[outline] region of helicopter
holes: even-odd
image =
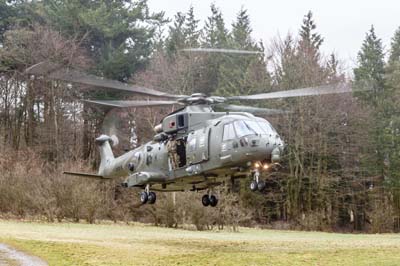
[[[219,96],[210,96],[200,93],[190,95],[176,95],[157,90],[90,75],[74,69],[49,62],[42,62],[27,68],[26,73],[35,76],[44,76],[45,78],[128,92],[133,94],[159,98],[164,100],[108,100],[90,99],[82,100],[88,104],[103,106],[110,109],[173,106],[182,107],[164,117],[158,125],[154,127],[155,134],[152,140],[118,157],[113,156],[112,146],[119,144],[117,136],[102,135],[95,139],[101,159],[97,174],[66,171],[63,174],[104,179],[126,177],[121,186],[127,188],[137,187],[143,190],[140,194],[140,204],[154,204],[157,198],[156,192],[196,191],[206,190],[201,200],[203,206],[217,206],[218,198],[214,192],[214,188],[226,182],[241,178],[251,178],[250,191],[263,191],[267,183],[261,179],[262,172],[268,171],[281,161],[285,146],[282,138],[269,121],[253,114],[260,112],[266,114],[281,114],[286,112],[281,110],[229,104],[230,101],[252,101],[352,92],[350,86],[346,83],[257,94],[225,97]],[[260,52],[222,49],[206,49],[206,52],[225,52],[249,54]],[[215,111],[215,107],[221,107],[227,111],[221,112]],[[185,49],[189,51],[201,51],[198,49]]]

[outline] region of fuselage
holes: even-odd
[[[179,162],[176,168],[172,167],[170,155],[167,146],[168,139],[149,142],[125,154],[110,161],[100,169],[99,174],[106,177],[114,177],[123,176],[128,177],[125,182],[128,187],[150,184],[157,190],[182,190],[186,188],[201,189],[213,185],[217,185],[227,178],[247,174],[254,169],[254,164],[268,164],[279,161],[284,144],[279,135],[268,121],[248,113],[224,113],[213,112],[209,115],[204,115],[204,112],[191,112],[185,119],[194,122],[180,132],[174,132],[174,139],[180,146],[177,150],[179,157]],[[164,127],[168,127],[174,124],[168,120]]]

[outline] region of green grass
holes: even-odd
[[[202,232],[160,228],[143,225],[120,225],[102,224],[98,225],[76,224],[49,224],[8,221],[0,221],[0,241],[48,261],[50,265],[97,266],[130,265],[233,265],[360,265],[400,265],[400,235],[394,234],[371,235],[359,234],[343,234],[245,229],[238,233],[225,231],[221,232]]]

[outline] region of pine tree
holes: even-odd
[[[389,63],[395,62],[399,62],[400,60],[400,26],[396,31],[392,39],[390,53],[389,59]]]
[[[237,16],[236,20],[232,25],[232,37],[234,44],[235,47],[243,49],[249,49],[251,50],[255,46],[253,41],[251,37],[252,30],[250,25],[250,21],[249,17],[247,13],[247,10],[242,8],[239,12]]]
[[[15,17],[15,7],[8,4],[8,1],[4,0],[0,0],[0,43],[4,42],[3,41],[4,34],[10,27],[10,17],[11,19],[14,15]]]
[[[167,55],[172,56],[176,54],[178,50],[183,49],[185,45],[186,38],[184,31],[184,26],[186,19],[186,18],[185,14],[179,12],[175,15],[173,24],[174,25],[169,27],[169,33],[168,37],[166,41],[166,45]]]
[[[321,53],[320,48],[323,42],[323,37],[316,31],[317,27],[313,19],[313,15],[310,10],[304,17],[299,32],[299,38],[297,42],[295,36],[289,35],[282,41],[276,42],[276,52],[279,59],[276,68],[275,74],[277,83],[280,88],[285,89],[313,86],[317,86],[326,83],[326,78],[327,72],[325,69],[325,64],[321,60]]]
[[[195,19],[193,6],[192,8],[192,5],[186,15],[186,22],[183,30],[185,38],[185,46],[188,47],[198,47],[199,45],[199,40],[201,32],[198,28],[198,26],[199,20]]]
[[[386,69],[386,81],[387,89],[390,90],[400,91],[400,26],[396,31],[392,39],[391,46],[388,63]]]
[[[400,119],[397,111],[400,110],[400,105],[399,101],[400,95],[400,26],[396,31],[392,39],[388,63],[386,67],[385,84],[385,97],[386,95],[385,104],[386,122],[383,136],[386,143],[386,152],[387,182],[387,186],[391,192],[394,207],[397,216],[400,216],[400,174],[398,170],[400,166],[400,155],[398,151],[400,150],[400,135],[397,133],[400,132]]]
[[[317,60],[319,56],[319,49],[322,44],[324,40],[320,34],[316,32],[315,33],[316,28],[316,24],[313,20],[313,15],[311,11],[309,11],[305,16],[299,34],[301,39],[300,39],[299,43],[300,51],[309,52],[310,52],[313,57],[314,55],[314,59]]]
[[[300,38],[297,47],[297,51],[296,51],[298,63],[301,68],[300,72],[302,77],[297,86],[315,86],[319,85],[323,83],[325,78],[324,71],[323,67],[321,63],[321,57],[320,48],[324,40],[320,34],[316,30],[317,26],[313,19],[313,15],[310,10],[304,17],[302,25],[299,32]]]
[[[225,26],[225,23],[221,12],[213,3],[210,7],[211,11],[211,15],[207,19],[203,28],[201,32],[201,39],[200,43],[202,47],[223,48],[228,48],[228,43],[229,36],[228,31]],[[204,55],[205,59],[204,62],[206,71],[203,74],[203,78],[202,87],[203,85],[202,91],[208,94],[213,94],[218,87],[220,77],[219,72],[221,65],[224,61],[226,59],[224,55],[220,54],[211,54],[207,55]]]
[[[199,40],[201,32],[198,27],[199,20],[195,19],[193,6],[192,8],[191,6],[186,14],[179,12],[175,15],[173,25],[169,27],[169,32],[166,43],[167,54],[171,57],[176,55],[179,50],[184,48],[195,47],[199,47]]]
[[[2,44],[4,37],[4,33],[8,30],[10,30],[16,27],[26,27],[31,26],[35,23],[44,24],[44,19],[40,16],[40,12],[38,12],[38,8],[41,4],[36,1],[22,0],[0,0],[0,44]]]
[[[365,92],[356,92],[354,93],[371,113],[369,126],[365,131],[368,141],[368,145],[361,148],[361,154],[359,178],[363,178],[370,181],[373,177],[379,177],[379,180],[389,180],[391,175],[388,170],[388,160],[392,155],[391,146],[392,139],[391,126],[391,120],[390,110],[392,106],[384,80],[385,70],[384,56],[381,39],[376,36],[374,27],[372,25],[370,29],[366,34],[366,36],[358,55],[358,67],[354,69],[354,88],[361,90],[369,90]],[[373,200],[383,202],[386,201],[379,195]],[[383,185],[383,182],[376,181],[374,185],[379,187]],[[363,205],[367,207],[368,202]]]
[[[221,11],[213,4],[211,6],[211,11],[212,13],[210,17],[208,17],[203,30],[203,34],[202,41],[203,45],[207,47],[222,48],[227,48],[228,42],[228,31],[225,26],[225,23],[223,19]]]
[[[276,42],[275,46],[277,61],[276,65],[274,66],[275,70],[274,69],[275,82],[281,90],[287,89],[291,89],[298,85],[299,81],[301,78],[301,71],[299,71],[297,54],[296,53],[297,49],[297,45],[292,35],[288,34],[284,40],[280,40]]]
[[[220,66],[219,71],[219,80],[217,93],[221,95],[232,95],[260,93],[270,89],[270,77],[264,59],[262,55],[226,55],[223,62]],[[251,35],[252,31],[250,20],[246,10],[242,8],[238,13],[235,21],[232,25],[232,31],[230,35],[230,42],[233,48],[257,51],[263,52],[262,43],[258,46],[253,40]]]
[[[95,70],[96,74],[123,81],[128,79],[135,73],[143,69],[148,61],[150,55],[152,51],[152,40],[157,27],[165,22],[163,17],[164,13],[150,13],[147,5],[146,0],[128,1],[124,0],[112,1],[96,1],[80,0],[76,1],[70,0],[66,1],[62,0],[45,0],[42,2],[45,19],[56,29],[60,31],[64,36],[74,38],[83,38],[82,44],[86,49],[95,62]]]
[[[372,92],[358,93],[356,95],[363,99],[367,103],[376,106],[377,104],[379,94],[383,92],[384,88],[384,57],[381,39],[376,36],[374,26],[372,25],[369,31],[366,35],[366,37],[358,54],[358,67],[354,69],[354,84],[357,89],[367,89]]]

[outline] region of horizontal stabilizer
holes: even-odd
[[[64,171],[63,174],[70,175],[85,177],[93,178],[104,179],[108,179],[100,175],[87,173],[75,172]]]

